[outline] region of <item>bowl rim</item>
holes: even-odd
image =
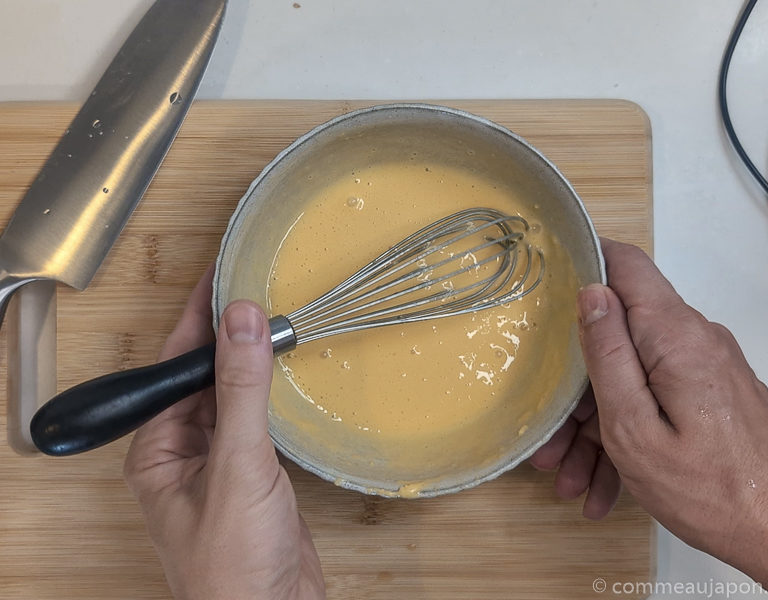
[[[442,105],[426,103],[397,102],[373,105],[346,112],[312,128],[278,153],[263,169],[251,183],[233,211],[222,239],[215,264],[211,299],[214,331],[218,333],[220,317],[220,295],[223,259],[231,239],[237,232],[241,216],[250,202],[252,194],[265,178],[285,160],[322,132],[351,120],[382,112],[425,112],[449,114],[492,129],[522,145],[557,179],[571,197],[579,211],[585,218],[586,229],[594,250],[600,282],[605,285],[607,281],[606,268],[599,237],[583,201],[572,185],[553,162],[524,138],[490,119],[459,109]],[[414,497],[425,498],[454,493],[494,479],[522,463],[549,440],[562,426],[575,408],[586,389],[589,381],[586,374],[568,406],[540,437],[533,440],[510,461],[503,456],[478,470],[478,475],[470,480],[443,486],[421,488]],[[355,481],[337,477],[299,456],[283,445],[272,430],[272,421],[270,417],[269,434],[276,448],[285,456],[306,470],[345,489],[388,497],[403,497],[399,491],[367,486]],[[398,482],[401,487],[411,482]]]

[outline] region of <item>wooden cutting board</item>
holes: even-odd
[[[648,581],[653,571],[653,530],[650,518],[625,494],[609,518],[597,524],[581,518],[579,501],[561,502],[553,492],[553,474],[536,472],[526,465],[470,491],[432,500],[387,500],[342,490],[288,464],[301,509],[315,537],[331,599],[532,599],[594,598],[593,581],[600,576],[608,582]],[[190,289],[215,256],[229,216],[248,184],[278,151],[314,125],[368,102],[247,101],[196,103],[150,189],[89,288],[84,293],[62,286],[58,289],[58,387],[62,389],[102,373],[151,362],[177,319]],[[0,597],[4,599],[142,599],[170,597],[161,570],[147,536],[139,509],[123,483],[121,470],[128,439],[74,458],[22,457],[0,443]],[[558,165],[584,199],[600,234],[635,243],[650,251],[652,227],[650,125],[641,108],[626,101],[504,101],[443,102],[496,120],[529,140]],[[72,104],[0,103],[0,225],[4,226],[43,161],[78,108]],[[0,376],[0,429],[5,430],[5,378]],[[4,326],[0,341],[6,365]]]

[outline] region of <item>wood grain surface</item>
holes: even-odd
[[[596,524],[581,518],[579,501],[561,502],[553,492],[553,474],[537,472],[526,465],[470,491],[431,500],[388,500],[344,491],[286,463],[302,511],[315,537],[331,599],[575,599],[602,597],[593,591],[593,581],[600,576],[608,583],[648,581],[653,571],[653,534],[650,518],[625,494],[610,517]],[[216,253],[230,214],[249,183],[278,152],[300,134],[331,117],[371,102],[325,101],[196,102],[148,192],[89,288],[84,292],[58,287],[58,389],[107,372],[152,362],[164,338],[177,320],[189,291]],[[122,480],[122,465],[128,439],[85,455],[63,459],[19,456],[0,442],[0,599],[169,599],[160,565],[149,542],[139,509]],[[600,234],[635,243],[650,251],[652,226],[650,126],[642,109],[626,101],[523,101],[489,100],[442,102],[491,118],[523,136],[556,163],[583,198]],[[4,226],[36,173],[77,109],[76,105],[45,103],[0,103],[0,225]],[[0,377],[0,430],[5,431],[5,377]],[[4,333],[0,334],[3,365],[7,364]]]

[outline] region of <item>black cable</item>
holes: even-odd
[[[768,193],[768,182],[754,164],[740,142],[732,124],[728,109],[726,89],[727,77],[732,57],[742,31],[755,5],[758,0],[748,0],[737,20],[723,55],[719,76],[718,97],[721,116],[725,130],[737,154],[749,172],[766,193]]]

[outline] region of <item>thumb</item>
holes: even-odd
[[[211,454],[221,455],[232,467],[232,459],[236,457],[244,460],[250,470],[265,460],[277,466],[274,449],[268,435],[268,402],[272,375],[273,355],[268,321],[262,309],[254,303],[246,300],[236,300],[227,306],[222,316],[217,342],[215,371],[216,375],[216,387],[217,417]]]
[[[659,405],[647,385],[647,378],[630,335],[625,307],[610,287],[591,283],[579,292],[578,301],[580,335],[583,354],[593,389],[602,424],[625,422],[632,423],[652,417],[658,418]]]

